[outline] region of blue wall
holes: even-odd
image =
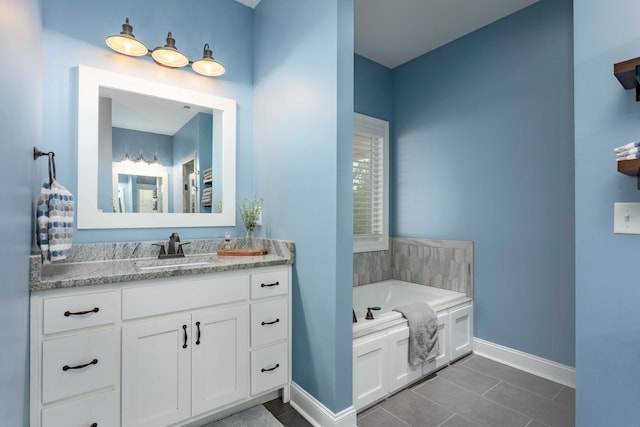
[[[353,1],[302,2],[295,0],[268,0],[260,3],[255,11],[254,133],[255,183],[256,193],[265,200],[263,217],[267,235],[274,238],[293,239],[296,243],[296,260],[293,285],[293,380],[335,413],[351,405],[351,322],[348,310],[352,300],[351,207],[351,173],[353,118]]]
[[[440,239],[474,240],[475,255],[475,336],[570,366],[574,365],[574,235],[572,12],[572,1],[543,0],[532,6],[393,70],[393,132],[391,181],[393,190],[391,235]]]
[[[42,3],[44,59],[47,64],[47,82],[53,82],[44,86],[43,148],[56,151],[59,181],[75,194],[77,186],[76,113],[77,102],[75,68],[81,64],[134,76],[148,78],[162,83],[204,92],[237,100],[237,200],[253,196],[253,10],[232,0],[192,0],[188,7],[171,0],[142,0],[133,2],[125,0],[79,3],[73,0],[48,0]],[[164,44],[167,32],[171,31],[179,49],[192,59],[201,57],[204,43],[209,43],[213,49],[214,55],[226,68],[226,74],[217,78],[205,78],[188,69],[174,70],[155,65],[150,58],[130,58],[111,51],[104,42],[106,36],[119,32],[125,17],[129,17],[136,36],[150,48]],[[74,243],[121,241],[152,240],[167,237],[167,229],[147,229],[143,230],[75,230]],[[235,230],[224,228],[192,228],[178,229],[182,238],[222,237],[225,231],[231,231],[238,236],[245,234],[241,221],[237,217]]]
[[[3,326],[0,331],[0,424],[13,427],[28,426],[29,390],[28,383],[29,355],[28,336],[29,297],[28,286],[28,258],[34,233],[31,220],[33,204],[38,193],[40,180],[33,157],[33,145],[42,147],[42,79],[41,56],[42,50],[40,5],[37,0],[3,0],[0,4],[0,38],[11,41],[4,48],[5,61],[0,69],[0,83],[2,95],[0,99],[0,120],[2,156],[0,162],[0,179],[3,184],[1,188],[3,236],[6,245],[0,260],[2,275],[0,286],[0,321]],[[45,157],[37,161],[46,163]]]
[[[359,113],[391,122],[393,115],[393,89],[392,70],[386,67],[359,55],[354,55],[354,111]]]
[[[640,236],[613,234],[613,202],[640,202],[636,180],[616,172],[613,148],[640,138],[640,103],[635,102],[633,90],[625,91],[613,75],[613,64],[640,56],[640,29],[637,23],[640,12],[640,3],[635,0],[608,2],[587,0],[574,3],[575,115],[576,263],[576,311],[577,425],[587,427],[611,426],[624,427],[637,426],[640,421],[640,407],[637,402],[640,395],[640,324],[638,320],[639,282],[637,271]]]

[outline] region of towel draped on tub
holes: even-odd
[[[400,313],[407,319],[409,328],[409,354],[408,356],[409,364],[416,365],[433,358],[439,354],[438,327],[437,316],[433,309],[427,303],[421,302],[416,302],[392,309]]]

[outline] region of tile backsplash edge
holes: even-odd
[[[473,294],[473,241],[438,240],[397,237],[391,237],[390,250],[358,253],[353,253],[353,286],[357,286],[384,280],[393,279],[402,280],[425,285],[462,292],[471,298]]]

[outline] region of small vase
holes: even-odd
[[[245,240],[244,244],[244,248],[250,250],[254,249],[253,234],[254,230],[252,229],[247,229],[246,232]]]

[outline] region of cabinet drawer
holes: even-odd
[[[251,346],[255,347],[272,342],[287,338],[288,332],[288,301],[285,297],[280,299],[258,303],[251,304]]]
[[[288,293],[289,284],[288,275],[288,270],[279,270],[253,274],[251,276],[251,297],[253,299],[279,295],[283,295]]]
[[[46,298],[43,302],[43,333],[46,334],[74,330],[89,327],[110,324],[115,322],[117,315],[116,311],[117,301],[117,292],[113,291],[103,292],[61,297]]]
[[[118,377],[119,370],[117,362],[119,358],[120,351],[119,338],[115,328],[103,331],[81,334],[50,340],[45,340],[42,345],[42,400],[44,404],[68,397],[114,385]],[[88,364],[84,367],[74,369],[72,368]]]
[[[127,288],[123,290],[122,315],[124,320],[155,315],[158,315],[216,305],[247,299],[249,294],[248,285],[249,279],[248,275],[234,275],[224,277],[206,276],[195,278],[178,278],[165,283],[160,283],[149,286]]]
[[[42,411],[42,427],[88,427],[95,424],[99,427],[104,426],[115,426],[119,425],[119,413],[115,391],[111,391],[87,398],[78,400],[61,405],[50,407]]]
[[[251,394],[255,395],[276,387],[284,385],[287,381],[288,369],[288,343],[282,343],[252,352],[251,357]]]

